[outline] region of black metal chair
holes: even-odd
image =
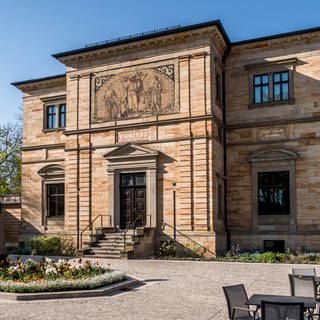
[[[256,319],[255,316],[255,311],[251,311],[246,302],[248,298],[245,288],[243,284],[238,284],[240,285],[226,286],[223,287],[224,293],[226,297],[228,307],[229,319],[232,320],[252,320]]]
[[[279,302],[265,301],[261,301],[261,320],[304,320],[304,304],[302,303],[287,303]]]

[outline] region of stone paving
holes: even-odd
[[[106,297],[22,302],[0,300],[0,319],[13,320],[46,320],[50,319],[59,320],[87,319],[98,320],[136,320],[180,319],[189,320],[228,320],[225,300],[221,286],[244,283],[249,295],[255,293],[289,294],[289,288],[288,273],[291,272],[292,265],[261,264],[227,263],[182,261],[144,260],[105,260],[99,259],[100,263],[104,265],[111,263],[111,268],[120,269],[140,279],[142,284],[130,290],[125,290]]]

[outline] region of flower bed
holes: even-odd
[[[3,261],[0,265],[0,292],[30,293],[74,290],[93,289],[126,279],[126,275],[120,271],[114,271],[109,268],[105,268],[96,263],[92,263],[88,260],[84,261],[80,259],[75,260],[66,260],[60,259],[56,262],[48,258],[44,258],[41,262],[37,262],[31,259],[23,262],[18,259],[15,263],[8,260]]]

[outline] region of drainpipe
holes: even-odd
[[[227,57],[231,50],[231,48],[230,44],[229,44],[223,56],[222,61],[223,65],[222,80],[223,93],[222,97],[223,101],[223,151],[224,173],[224,178],[225,176],[224,185],[224,223],[226,235],[226,245],[227,251],[230,251],[231,247],[231,238],[230,231],[228,225],[228,218],[227,197],[227,181],[228,183],[227,176],[227,153],[226,132],[226,104],[225,83],[225,62]]]
[[[77,132],[77,179],[76,177],[77,185],[77,205],[76,203],[77,209],[77,213],[76,211],[77,217],[76,221],[77,241],[77,248],[79,251],[80,247],[80,152],[79,139],[79,135]],[[77,95],[76,106],[77,110],[76,117],[77,125],[76,123],[77,131],[79,130],[79,80],[80,76],[78,76],[77,79]]]

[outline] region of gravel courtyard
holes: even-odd
[[[0,300],[0,319],[39,320],[53,319],[58,320],[88,319],[97,320],[136,320],[180,319],[189,320],[193,319],[202,320],[221,320],[228,319],[226,306],[222,286],[235,284],[244,283],[249,295],[253,293],[289,294],[289,283],[287,274],[291,271],[292,265],[226,263],[183,261],[142,260],[97,260],[104,265],[111,264],[111,268],[123,270],[129,274],[140,279],[142,284],[134,288],[115,293],[111,296],[92,298],[22,302]]]

